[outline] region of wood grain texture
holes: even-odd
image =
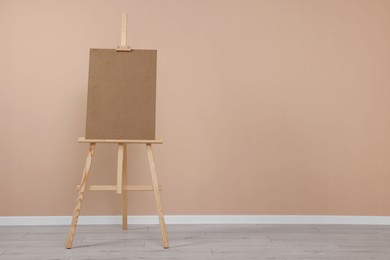
[[[89,172],[92,161],[94,151],[95,147],[95,143],[91,143],[89,146],[88,154],[82,176],[82,178],[79,191],[77,196],[76,203],[68,235],[68,238],[65,246],[69,250],[72,246],[75,233],[79,216],[84,196],[85,190],[87,183],[89,175]]]
[[[162,239],[162,244],[164,248],[168,248],[169,246],[168,238],[165,221],[160,196],[159,188],[156,171],[153,156],[152,144],[146,144],[148,159],[151,173],[153,188],[156,205],[157,207],[157,211],[159,219],[161,233]]]
[[[170,233],[170,250],[161,249],[159,237],[160,230],[158,225],[129,225],[129,231],[121,230],[121,225],[82,225],[78,227],[77,245],[71,250],[64,249],[62,245],[63,235],[67,230],[68,226],[0,226],[0,260],[49,259],[71,260],[100,259],[134,259],[138,260],[145,259],[198,259],[223,260],[227,259],[288,260],[390,260],[390,226],[324,225],[248,225],[168,225]]]

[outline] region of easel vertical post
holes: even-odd
[[[119,143],[118,146],[118,152],[117,171],[117,191],[116,189],[117,194],[122,194],[123,186],[122,182],[123,177],[124,163],[124,149],[125,144],[121,143]]]
[[[122,13],[122,17],[121,32],[121,46],[127,46],[127,15],[126,13]]]
[[[118,51],[131,51],[132,49],[128,46],[127,45],[127,15],[126,13],[122,13],[121,33],[121,45],[115,50]]]

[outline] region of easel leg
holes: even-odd
[[[157,177],[153,156],[152,145],[150,144],[146,144],[148,157],[151,173],[152,180],[155,199],[158,213],[159,220],[162,239],[162,243],[164,248],[168,248],[169,246],[166,227],[161,202]]]
[[[74,237],[81,208],[88,179],[90,167],[91,165],[93,154],[95,146],[95,143],[90,143],[89,149],[86,161],[84,168],[81,182],[80,187],[80,189],[77,196],[76,205],[74,211],[66,244],[66,248],[68,249],[72,248],[73,241]]]
[[[127,209],[127,190],[123,189],[122,190],[122,228],[123,230],[127,230],[128,229],[127,216],[128,216]],[[123,186],[124,188],[127,184],[127,146],[128,145],[124,144],[123,155],[123,160],[122,179]]]

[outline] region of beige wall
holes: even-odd
[[[133,48],[158,49],[157,135],[164,138],[165,144],[155,147],[156,166],[163,189],[162,198],[166,214],[301,214],[390,215],[390,0],[362,0],[205,1],[26,1],[2,0],[0,4],[0,162],[0,215],[71,215],[76,195],[75,188],[81,177],[87,146],[76,142],[77,137],[84,136],[89,48],[114,48],[120,43],[120,18],[122,10],[128,13],[128,40]],[[116,146],[98,144],[89,183],[115,183]],[[119,214],[120,198],[114,193],[87,193],[82,215]],[[129,147],[130,181],[140,184],[150,184],[145,147],[136,145]],[[139,192],[129,195],[130,214],[155,214],[152,194]]]

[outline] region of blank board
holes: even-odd
[[[87,108],[86,133],[86,139],[117,139],[140,140],[151,140],[155,139],[155,118],[156,84],[156,74],[157,50],[134,50],[130,52],[118,52],[112,49],[91,49],[90,52]]]

